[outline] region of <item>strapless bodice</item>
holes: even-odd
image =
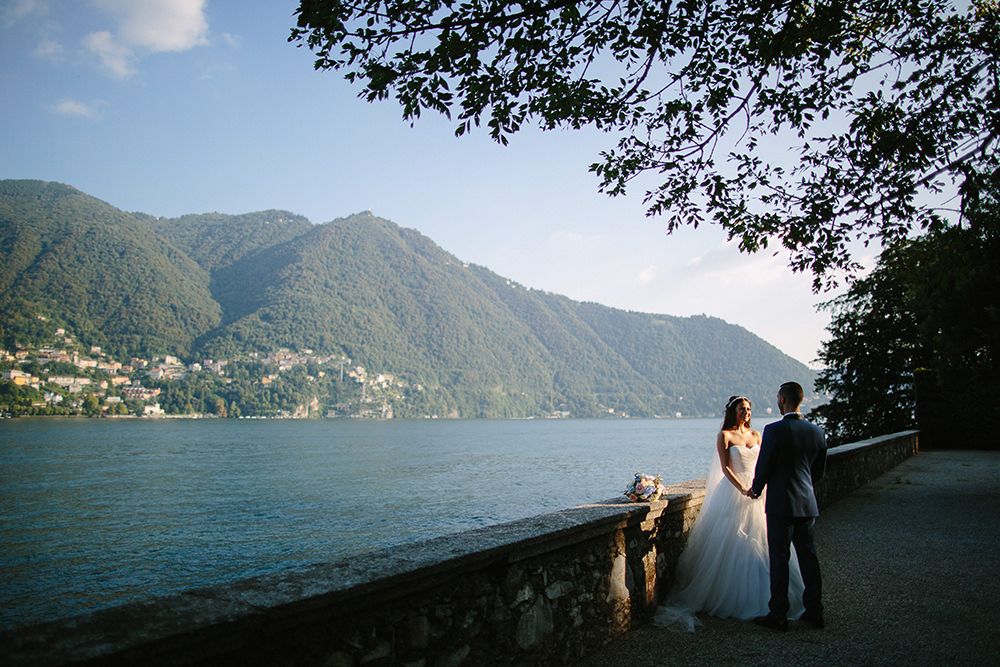
[[[759,452],[759,445],[748,447],[740,445],[735,445],[728,448],[729,458],[729,463],[731,470],[743,479],[748,476],[752,478]]]

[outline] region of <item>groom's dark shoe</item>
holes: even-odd
[[[780,618],[769,614],[754,618],[754,623],[771,629],[783,632],[787,631],[788,627],[788,623],[787,619]]]
[[[823,629],[825,626],[825,622],[822,614],[806,612],[799,617],[799,620],[804,621],[816,629]]]

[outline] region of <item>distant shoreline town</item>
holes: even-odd
[[[386,373],[370,373],[344,356],[315,354],[312,350],[292,351],[284,348],[268,354],[252,353],[245,358],[217,359],[184,362],[176,356],[131,357],[125,361],[117,360],[97,346],[86,347],[60,326],[49,345],[17,345],[14,350],[0,349],[0,417],[36,416],[157,417],[277,418],[288,419],[318,417],[393,418],[394,406],[411,394],[424,392],[422,385],[409,385]]]

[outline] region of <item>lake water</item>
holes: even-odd
[[[44,418],[0,421],[0,628],[72,615],[129,601],[335,559],[348,555],[516,519],[620,495],[635,471],[661,473],[666,483],[704,477],[720,420],[351,421],[149,420],[99,420]]]

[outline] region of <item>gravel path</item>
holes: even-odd
[[[638,628],[580,662],[579,666],[727,665],[1000,665],[1000,498],[1000,451],[932,451],[921,453],[824,511],[817,523],[817,545],[823,571],[826,630],[816,630],[801,622],[793,622],[787,634],[771,631],[746,622],[701,617],[706,625],[693,634],[681,634],[650,626]]]

